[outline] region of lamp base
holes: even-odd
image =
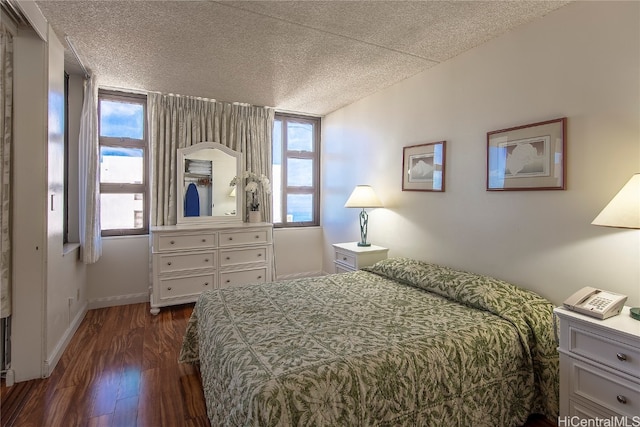
[[[632,307],[630,310],[630,316],[634,319],[640,321],[640,307]]]
[[[372,245],[369,243],[358,242],[357,245],[357,246],[364,247],[368,247]]]

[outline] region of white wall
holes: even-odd
[[[359,239],[356,211],[342,208],[355,184],[372,184],[386,207],[370,211],[369,236],[372,243],[390,248],[390,256],[407,256],[494,276],[534,290],[558,304],[581,286],[590,285],[628,294],[631,306],[640,304],[640,231],[603,228],[589,223],[634,173],[640,170],[640,2],[576,2],[411,78],[335,112],[323,120],[322,219],[325,232],[324,269],[331,272],[331,243]],[[567,116],[567,191],[486,192],[486,132]],[[401,192],[402,146],[447,140],[446,193]]]
[[[47,263],[46,290],[47,300],[46,335],[47,349],[44,374],[48,376],[58,361],[86,312],[86,303],[83,299],[86,274],[84,265],[78,261],[78,249],[66,252],[63,241],[64,221],[64,168],[65,162],[64,139],[64,48],[51,29],[48,36],[48,96],[47,131],[48,135],[47,152],[47,173],[48,177],[47,208]]]
[[[150,258],[149,235],[136,236],[108,237],[102,238],[102,257],[95,263],[87,266],[88,296],[89,308],[96,308],[149,301],[150,271]]]
[[[276,279],[279,280],[322,275],[323,264],[322,243],[323,235],[321,227],[305,227],[303,228],[280,228],[274,229],[274,250]]]

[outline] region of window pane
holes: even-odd
[[[111,137],[120,137],[137,139],[141,140],[144,136],[144,105],[137,103],[128,103],[102,99],[100,102],[100,136]]]
[[[101,230],[126,229],[143,228],[143,204],[144,198],[142,194],[122,193],[101,193],[101,204],[100,208],[101,214]]]
[[[282,121],[275,120],[273,125],[272,148],[272,165],[280,165],[282,162]]]
[[[313,159],[307,159],[287,158],[287,185],[291,187],[309,187],[313,186]]]
[[[313,194],[287,194],[287,222],[309,222],[313,220]]]
[[[100,146],[100,183],[143,183],[144,163],[144,150],[139,148],[131,148]]]
[[[273,164],[272,167],[272,175],[273,179],[272,184],[272,204],[273,222],[279,223],[282,222],[282,179],[281,164]]]
[[[313,124],[309,123],[287,122],[287,149],[291,151],[300,151],[313,152]]]

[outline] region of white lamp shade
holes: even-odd
[[[591,223],[594,225],[624,228],[640,229],[640,173],[636,173],[631,178],[609,203]]]
[[[354,189],[344,206],[348,208],[376,208],[383,207],[382,203],[378,197],[375,193],[371,186],[367,185],[358,185]]]

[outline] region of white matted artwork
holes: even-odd
[[[565,166],[566,162],[565,149],[565,130],[566,118],[551,120],[487,133],[487,190],[540,190],[565,189]]]
[[[403,172],[402,191],[434,191],[441,192],[445,190],[445,149],[446,141],[422,144],[408,146],[403,148]]]

